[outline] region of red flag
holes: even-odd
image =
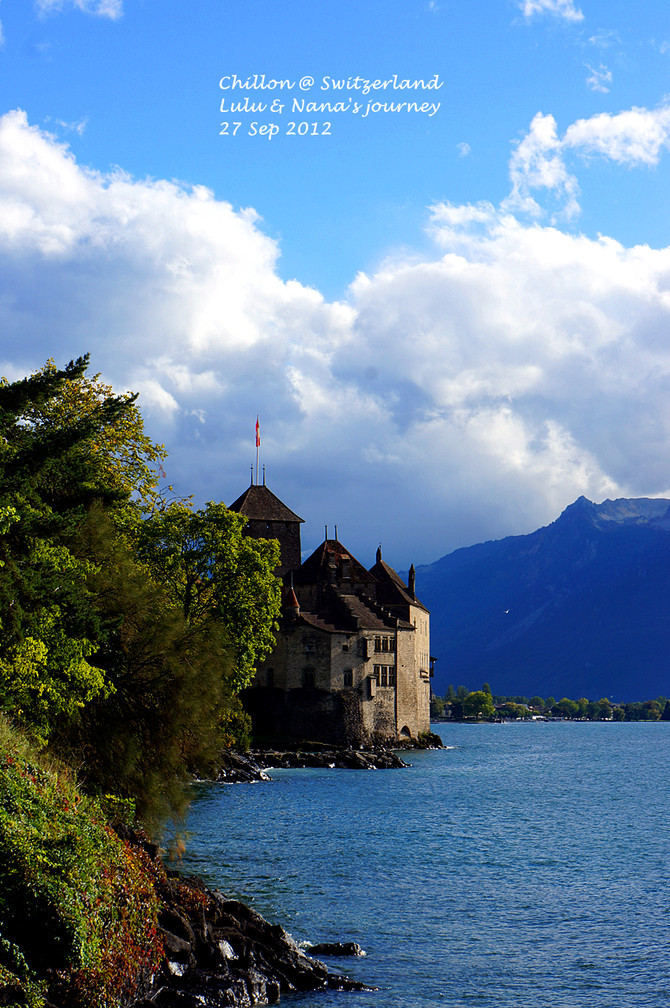
[[[257,415],[256,427],[255,425],[256,439],[256,447],[258,448],[259,447],[261,443],[260,438],[259,417]]]

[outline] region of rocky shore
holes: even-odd
[[[251,908],[206,887],[199,879],[164,870],[156,847],[144,838],[128,834],[125,839],[141,844],[158,869],[158,888],[162,904],[159,922],[166,954],[158,974],[147,978],[139,996],[126,1008],[241,1008],[278,1003],[282,994],[324,990],[366,990],[365,985],[344,975],[330,972],[317,956],[360,956],[366,953],[356,942],[346,941],[312,946],[307,955],[281,926],[271,924]],[[396,752],[382,748],[350,749],[308,745],[291,749],[257,749],[246,753],[226,752],[217,779],[227,782],[249,782],[269,779],[266,771],[281,767],[313,767],[359,769],[395,769],[409,766]],[[442,741],[434,735],[419,748],[439,747]]]
[[[410,765],[401,758],[396,750],[382,747],[351,748],[343,747],[329,747],[316,743],[307,743],[299,746],[281,749],[252,749],[246,753],[227,751],[220,756],[220,768],[216,779],[228,782],[246,782],[268,779],[267,771],[276,768],[302,768],[306,767],[348,769],[393,769],[404,768]],[[424,741],[418,744],[412,741],[394,744],[403,751],[442,747],[441,738],[431,733],[427,733]]]
[[[159,919],[166,955],[158,974],[146,979],[139,996],[126,1008],[250,1008],[255,1005],[276,1004],[284,993],[325,990],[365,990],[366,986],[348,977],[330,972],[322,962],[302,951],[281,926],[271,924],[249,907],[209,889],[198,879],[169,871],[164,873],[158,887],[163,906]],[[322,946],[320,954],[359,955],[363,952],[355,943],[347,942],[340,945]],[[146,844],[151,856],[158,858],[154,846]]]
[[[351,769],[386,769],[407,767],[406,763],[395,753],[383,751],[362,751],[350,749],[307,751],[253,750],[248,753],[226,752],[221,760],[221,765],[216,779],[229,782],[240,782],[269,779],[266,771],[278,768],[303,768],[307,767]]]

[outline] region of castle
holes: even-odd
[[[412,739],[429,730],[430,679],[431,675],[429,612],[415,596],[415,569],[411,567],[407,586],[383,558],[379,547],[375,565],[367,571],[337,538],[328,538],[302,563],[299,532],[302,521],[264,484],[253,483],[229,508],[248,518],[245,533],[256,538],[278,539],[282,555],[277,573],[283,582],[281,619],[274,652],[257,671],[253,684],[243,693],[243,701],[252,718],[255,737],[270,735],[348,745],[392,742],[403,738]]]

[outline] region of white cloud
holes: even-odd
[[[667,147],[670,141],[670,103],[654,109],[634,108],[616,114],[602,113],[587,119],[578,120],[567,129],[563,141],[563,146],[588,153],[597,153],[617,162],[627,165],[657,165],[662,149]]]
[[[43,15],[59,13],[66,9],[74,9],[86,13],[115,20],[123,16],[123,0],[35,0],[38,12]]]
[[[598,67],[587,66],[589,73],[586,79],[587,86],[592,90],[599,93],[609,93],[609,86],[612,82],[613,76],[611,71],[601,63]]]
[[[316,546],[325,523],[338,523],[342,540],[369,563],[381,537],[390,563],[429,561],[460,544],[532,529],[548,521],[581,492],[592,498],[669,493],[667,463],[670,434],[670,250],[628,249],[610,239],[591,240],[520,220],[486,203],[469,206],[439,204],[431,210],[432,258],[397,259],[353,281],[346,302],[328,304],[316,290],[277,277],[277,245],[263,234],[253,211],[237,211],[204,189],[84,170],[64,146],[28,123],[19,111],[0,119],[0,354],[4,373],[16,378],[51,356],[62,362],[91,349],[93,368],[120,389],[136,389],[152,435],[168,444],[167,480],[180,492],[230,501],[244,488],[253,456],[255,414],[261,414],[262,450],[271,488],[305,519],[305,546]],[[529,177],[565,184],[551,160],[562,143],[552,121],[537,120],[526,156]],[[550,164],[535,163],[532,145]]]
[[[587,119],[581,119],[570,125],[561,138],[554,116],[539,112],[532,120],[528,134],[517,144],[510,160],[511,193],[504,205],[506,209],[538,219],[548,210],[552,213],[551,220],[574,219],[580,213],[578,180],[566,163],[568,156],[579,156],[582,160],[596,154],[627,167],[644,166],[652,167],[658,164],[662,151],[670,145],[670,104],[663,104],[654,109],[634,108],[615,114],[601,113]],[[541,206],[537,199],[540,193],[546,198]]]
[[[461,142],[456,146],[460,157],[466,157],[470,154],[471,150],[470,145],[465,142]]]
[[[517,145],[510,160],[510,175],[512,190],[506,206],[511,209],[536,217],[542,216],[542,209],[531,193],[536,190],[543,190],[545,194],[551,194],[560,202],[563,215],[570,220],[579,213],[578,194],[579,190],[576,177],[567,170],[564,159],[563,145],[558,136],[556,122],[553,116],[537,113],[531,122],[530,131]]]
[[[519,6],[526,18],[530,18],[537,14],[548,14],[568,21],[575,22],[583,20],[584,16],[581,10],[575,7],[573,0],[519,0]]]

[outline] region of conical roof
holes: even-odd
[[[229,505],[229,510],[239,513],[251,520],[292,522],[303,523],[303,519],[298,516],[293,512],[265,485],[251,484],[233,504]]]

